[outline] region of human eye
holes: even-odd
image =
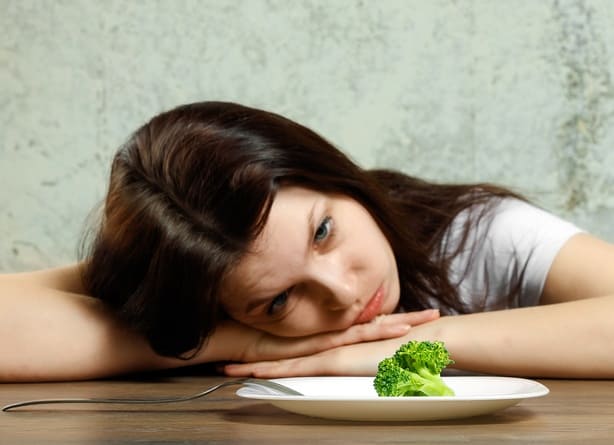
[[[275,315],[285,307],[289,297],[290,291],[289,289],[284,291],[280,294],[273,298],[267,309],[267,315]]]
[[[331,234],[333,227],[333,221],[330,216],[326,216],[317,228],[314,235],[314,241],[317,243],[321,242],[328,238]]]

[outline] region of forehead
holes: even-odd
[[[279,286],[290,279],[292,274],[299,270],[304,260],[311,236],[315,209],[324,196],[320,193],[307,189],[296,187],[284,187],[278,191],[272,205],[266,222],[262,231],[253,243],[249,251],[239,262],[229,275],[226,286],[229,292],[234,295],[243,295],[247,294],[256,296],[271,295],[282,290]]]

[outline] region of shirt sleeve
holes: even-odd
[[[537,305],[539,301],[550,268],[558,252],[567,241],[582,230],[571,223],[526,202],[511,198],[500,200],[484,217],[480,219],[469,233],[466,246],[452,262],[450,269],[450,279],[457,287],[461,301],[472,311],[493,310]],[[450,234],[460,233],[460,227],[470,216],[461,214],[453,224]]]

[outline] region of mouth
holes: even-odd
[[[374,319],[380,312],[383,305],[384,299],[384,294],[383,285],[378,288],[378,289],[355,320],[354,324],[360,324],[368,322]]]

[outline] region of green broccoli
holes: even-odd
[[[392,357],[386,358],[379,363],[377,373],[373,384],[378,396],[453,396],[455,392],[445,384],[440,375],[442,370],[447,366],[454,363],[442,342],[416,341],[410,341],[399,348]]]

